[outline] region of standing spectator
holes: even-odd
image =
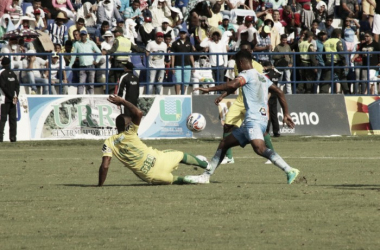
[[[97,14],[97,22],[99,25],[103,23],[104,21],[108,21],[111,27],[116,27],[117,23],[116,22],[117,20],[122,19],[118,10],[115,5],[113,0],[105,0],[102,5],[98,7]]]
[[[360,25],[355,19],[347,17],[344,21],[343,19],[343,37],[345,41],[347,48],[348,52],[355,51],[356,46],[355,42],[355,38],[357,31],[360,27]]]
[[[143,20],[143,16],[141,11],[140,8],[140,3],[138,0],[134,0],[132,6],[127,8],[126,9],[124,12],[124,18],[126,19],[130,19],[134,20],[139,26],[141,24]]]
[[[372,32],[365,32],[364,36],[366,42],[360,45],[359,51],[366,52],[370,52],[367,54],[361,54],[362,58],[362,66],[365,66],[369,68],[369,72],[367,68],[363,68],[361,72],[362,80],[367,82],[370,81],[370,94],[375,95],[373,94],[378,94],[377,83],[372,81],[377,80],[375,74],[380,65],[379,54],[374,54],[380,51],[380,44],[373,40]],[[361,86],[365,89],[362,89],[362,93],[367,93],[367,83]],[[352,62],[360,55],[355,55],[351,60]]]
[[[226,15],[223,16],[222,25],[221,23],[218,27],[221,31],[223,35],[225,31],[228,31],[232,29],[233,30],[236,32],[236,27],[235,29],[234,25],[229,22],[230,17]]]
[[[272,50],[280,43],[280,35],[278,29],[274,26],[274,22],[271,14],[266,14],[264,22],[264,26],[259,29],[259,33],[263,27],[267,26],[269,27],[271,31],[269,37],[270,35]]]
[[[328,17],[326,20],[326,22],[321,22],[319,28],[321,30],[327,31],[326,32],[328,36],[328,38],[331,38],[332,33],[334,29],[334,27],[332,25],[333,19],[332,17]]]
[[[169,19],[165,18],[164,17],[163,22],[161,27],[157,27],[155,30],[157,31],[155,32],[160,32],[160,30],[163,34],[164,32],[164,36],[169,36],[173,39],[175,39],[176,35],[175,37],[174,30],[169,25]]]
[[[136,33],[136,28],[134,28],[138,25],[131,19],[127,19],[126,21],[125,19],[125,25],[124,36],[130,40],[132,44],[136,45],[135,38],[139,37],[138,36],[137,31]]]
[[[207,19],[210,26],[214,27],[218,27],[219,25],[223,20],[222,21],[222,16],[220,12],[221,6],[217,1],[213,6],[211,11],[212,13],[212,17]]]
[[[215,54],[210,56],[210,61],[212,68],[214,81],[218,85],[224,82],[224,74],[225,76],[224,68],[226,68],[228,63],[228,58],[227,54],[221,55],[215,55]],[[221,40],[221,32],[217,29],[212,32],[211,37],[212,38],[207,38],[202,41],[200,45],[201,47],[208,48],[209,53],[227,53],[227,45],[222,41]]]
[[[316,59],[318,63],[317,66],[322,67],[326,66],[325,65],[325,62],[323,56],[324,48],[324,44],[327,39],[327,33],[324,31],[320,31],[317,35],[316,48],[316,52],[318,52],[320,53],[316,55]],[[317,69],[316,84],[314,88],[314,93],[317,93],[318,86],[321,79],[322,73],[323,68],[319,68]]]
[[[308,83],[297,83],[297,93],[302,93],[309,94],[313,93],[313,83],[316,78],[317,69],[312,67],[317,65],[318,63],[315,57],[315,54],[301,54],[300,57],[301,64],[299,65],[302,67],[309,67],[300,70],[301,81]],[[307,31],[304,36],[303,41],[299,45],[299,52],[304,53],[311,52],[315,52],[315,48],[311,42],[313,39],[313,34],[311,31]]]
[[[42,83],[43,85],[43,94],[48,94],[48,85],[49,83],[47,77],[47,71],[45,71],[45,74],[41,74],[42,68],[46,68],[50,66],[48,60],[44,60],[41,58],[30,54],[34,54],[37,52],[34,50],[29,50],[25,53],[28,54],[24,60],[23,58],[23,68],[26,69],[31,69],[28,71],[22,71],[22,82],[32,84],[31,90],[32,88],[31,94],[36,94],[37,90],[36,83]]]
[[[170,18],[171,16],[171,12],[170,7],[165,0],[156,0],[149,9],[152,15],[152,23],[153,27],[157,27],[161,26],[163,18],[168,17],[166,18]]]
[[[251,16],[246,16],[244,20],[244,24],[240,25],[237,31],[238,42],[238,44],[240,39],[241,41],[240,33],[245,30],[248,30],[248,41],[251,42],[255,39],[254,38],[257,33],[257,31],[254,26],[255,21],[255,17]]]
[[[104,38],[103,37],[106,32],[109,31],[109,23],[106,21],[104,21],[101,25],[100,29],[97,29],[95,32],[95,42],[99,47],[104,40]]]
[[[205,16],[200,16],[199,19],[199,25],[195,30],[195,34],[194,32],[195,38],[195,48],[199,51],[203,50],[202,49],[200,45],[201,42],[208,37],[209,33],[210,27],[208,23],[208,18]]]
[[[363,15],[367,16],[371,27],[373,26],[373,19],[375,14],[376,2],[375,0],[362,0],[362,7]]]
[[[81,70],[80,71],[80,84],[90,83],[94,83],[95,76],[95,72],[94,70],[95,66],[99,61],[101,57],[97,56],[96,62],[93,55],[85,55],[83,56],[79,56],[79,62]],[[73,53],[101,53],[101,52],[95,43],[87,38],[87,31],[81,30],[80,35],[81,41],[73,43]],[[77,89],[77,94],[84,94],[84,88],[87,94],[94,94],[94,85],[80,85]],[[76,55],[73,55],[70,61],[70,67],[72,67],[76,59]]]
[[[127,62],[124,66],[124,74],[121,76],[118,89],[118,96],[122,97],[129,102],[136,106],[137,106],[138,101],[139,97],[139,87],[140,89],[139,77],[138,77],[133,74],[133,70],[134,66],[131,62]],[[124,109],[123,113],[127,115],[131,115],[129,109]]]
[[[62,88],[63,92],[62,94],[68,95],[67,77],[66,72],[65,70],[66,66],[65,60],[60,61],[59,55],[57,53],[53,53],[51,61],[52,60],[50,68],[52,69],[51,71],[51,75],[50,79],[52,84],[64,84]],[[51,87],[52,93],[52,94],[56,95],[58,93],[57,92],[54,85]]]
[[[178,54],[171,56],[171,62],[172,68],[176,69],[172,71],[175,76],[176,82],[180,82],[184,83],[185,87],[187,87],[190,81],[192,69],[191,71],[190,67],[194,68],[194,60],[193,55],[177,55],[180,53],[189,53],[194,52],[191,44],[187,37],[187,32],[185,29],[181,29],[179,35],[179,39],[172,43],[171,52]],[[181,85],[176,83],[175,90],[177,95],[181,94]]]
[[[280,35],[285,34],[284,28],[283,24],[280,19],[280,14],[279,10],[275,9],[273,12],[273,17],[274,27],[276,27],[279,32]]]
[[[154,28],[152,24],[152,18],[148,17],[145,17],[144,20],[144,24],[139,27],[139,36],[140,34],[142,44],[145,46],[147,45],[149,41],[154,40]]]
[[[172,38],[169,32],[168,34],[164,34],[164,42],[166,43],[167,47],[167,53],[171,53],[172,47]],[[173,82],[173,75],[172,70],[166,70],[165,73],[164,82]],[[171,68],[171,55],[165,55],[165,68]]]
[[[279,69],[280,72],[282,72],[282,79],[287,82],[285,84],[286,94],[292,94],[291,75],[291,69],[293,66],[293,60],[292,51],[290,47],[287,42],[287,38],[288,38],[286,34],[282,34],[284,35],[281,35],[281,43],[275,47],[274,52],[289,53],[287,54],[277,55],[273,55],[274,65],[276,67],[284,67],[283,69]]]
[[[165,68],[164,55],[150,55],[149,58],[150,75],[149,80],[150,84],[148,86],[147,90],[147,94],[153,94],[153,89],[155,85],[155,94],[159,96],[162,92],[162,84],[155,84],[158,83],[162,83],[164,78]],[[152,41],[147,44],[146,51],[150,53],[167,53],[167,46],[164,42],[164,34],[161,32],[157,32],[155,41]]]
[[[359,82],[362,80],[361,73],[361,68],[363,60],[362,55],[363,54],[357,54],[352,57],[351,62],[353,62],[354,63],[355,77],[354,91],[353,94],[361,94],[363,95],[366,89],[367,84],[364,82]],[[356,51],[359,51],[362,44],[366,43],[365,34],[361,34],[359,38],[359,42],[356,46]],[[363,92],[361,91],[364,90]]]
[[[314,12],[315,17],[316,18],[314,19],[319,21],[319,23],[324,22],[327,20],[327,6],[325,2],[323,1],[319,1],[316,7],[317,11]]]
[[[63,45],[64,43],[64,36],[67,31],[67,27],[63,24],[68,21],[67,20],[67,19],[63,12],[59,12],[55,20],[55,23],[53,23],[49,24],[48,29],[49,34],[51,39],[54,44],[59,44]]]
[[[71,0],[51,0],[53,6],[56,10],[65,12],[67,17],[70,19],[75,20],[76,14],[76,12],[72,5]],[[68,6],[70,9],[70,10],[67,8]]]
[[[269,35],[271,32],[271,28],[267,26],[264,26],[261,31],[260,33],[256,33],[256,39],[255,37],[256,44],[254,47],[254,51],[257,52],[263,52],[266,54],[260,53],[257,54],[257,59],[259,63],[266,61],[270,61],[270,56],[269,58],[268,52],[272,51],[271,39]]]
[[[85,26],[85,20],[82,18],[78,18],[78,19],[75,24],[75,25],[70,26],[68,30],[68,34],[70,39],[73,40],[74,40],[74,36],[73,34],[74,30],[78,30],[79,32],[84,31],[88,32],[87,31],[87,30]]]
[[[376,4],[374,19],[373,23],[373,27],[372,31],[374,35],[374,40],[378,43],[379,43],[380,27],[380,4]]]
[[[334,68],[334,72],[332,72],[331,66],[345,66],[347,62],[344,54],[336,54],[332,52],[343,52],[344,50],[343,45],[340,39],[341,33],[341,29],[334,29],[331,35],[331,38],[326,41],[324,45],[325,52],[329,52],[324,56],[326,57],[325,62],[326,68],[324,74],[324,81],[335,81],[334,74],[336,74],[340,80],[345,80],[344,69],[339,68]],[[331,84],[327,82],[320,84],[320,93],[329,93],[329,88]],[[342,87],[345,92],[348,90],[347,83],[345,84],[342,83]],[[332,60],[332,55],[334,57]]]
[[[347,17],[356,18],[358,17],[359,8],[358,1],[356,0],[341,0],[340,3],[340,16],[342,19],[346,19]]]
[[[11,142],[16,142],[17,130],[17,126],[16,113],[17,109],[16,104],[17,104],[20,87],[19,82],[17,78],[15,73],[10,69],[10,60],[7,56],[2,59],[2,68],[0,71],[0,133],[0,142],[3,142],[4,130],[7,119],[9,117],[9,138]]]
[[[114,36],[111,31],[107,30],[103,36],[104,41],[101,43],[100,47],[101,51],[105,50],[109,50],[112,48]],[[104,83],[106,82],[106,75],[109,72],[97,70],[95,74],[96,74],[96,78],[95,78],[97,82]],[[111,68],[111,63],[109,62],[113,59],[109,58],[108,63],[105,55],[103,55],[99,62],[99,68],[109,68],[107,69]]]
[[[34,12],[37,10],[39,10],[40,16],[44,23],[44,27],[47,27],[47,25],[45,17],[45,13],[41,7],[41,0],[34,0],[32,6],[28,6],[25,11],[25,13],[24,15],[35,18],[35,16]]]

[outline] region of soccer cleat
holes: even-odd
[[[264,163],[267,164],[271,164],[273,163],[269,160],[268,160]]]
[[[232,157],[233,158],[229,158],[226,156],[221,163],[222,164],[234,164],[234,158]]]
[[[189,175],[184,177],[184,181],[185,183],[196,184],[209,184],[209,181],[210,175],[206,174],[203,174],[199,175]]]
[[[292,168],[292,170],[286,173],[287,175],[287,182],[288,184],[292,184],[294,180],[295,180],[298,175],[300,171],[298,169]]]

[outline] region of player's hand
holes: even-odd
[[[284,115],[283,122],[284,125],[285,123],[288,127],[293,129],[295,126],[295,125],[290,115],[289,114],[285,114],[287,115]]]
[[[223,98],[224,97],[220,96],[216,98],[214,102],[217,106],[223,99]]]
[[[210,92],[208,88],[206,88],[200,87],[202,88],[197,88],[193,89],[193,92],[199,90],[203,92],[201,93],[209,93]]]
[[[124,99],[116,95],[109,95],[109,98],[107,100],[110,102],[119,106],[123,103]]]

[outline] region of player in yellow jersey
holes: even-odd
[[[232,130],[239,127],[244,119],[245,113],[245,109],[243,99],[243,92],[240,86],[238,96],[231,106],[228,110],[223,128],[223,138],[231,134]],[[234,164],[234,159],[232,155],[232,150],[231,148],[227,150],[226,156],[220,164]],[[257,70],[259,73],[263,73],[264,67],[259,63],[252,59],[252,64],[253,68]],[[269,134],[265,133],[264,136],[264,140],[267,147],[274,150],[271,141]],[[250,43],[244,43],[240,45],[240,50],[247,50],[252,54],[252,48]],[[215,99],[215,104],[218,105],[220,101],[222,101],[227,95],[232,94],[226,91],[221,95]],[[234,81],[235,76],[238,76],[238,70],[236,64],[234,66],[234,73],[227,77]],[[272,164],[269,160],[265,164]]]
[[[200,159],[190,154],[174,150],[167,150],[161,151],[148,146],[140,140],[137,133],[142,117],[142,112],[136,106],[120,97],[111,95],[108,100],[112,103],[118,105],[122,105],[130,111],[130,116],[123,114],[119,115],[116,119],[116,126],[119,133],[112,136],[105,140],[102,150],[103,152],[102,162],[99,171],[99,180],[98,185],[102,186],[105,182],[112,157],[114,156],[141,179],[150,184],[179,184],[192,183],[186,180],[187,176],[183,177],[173,176],[171,172],[177,168],[179,163],[198,166],[207,170],[208,162]]]

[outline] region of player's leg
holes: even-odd
[[[3,103],[5,104],[0,104],[0,137],[0,142],[3,142],[3,138],[5,125],[7,121],[9,110],[10,104],[8,103]]]
[[[221,164],[233,164],[234,162],[233,156],[232,154],[232,150],[233,149],[229,148],[226,153],[226,155]],[[228,124],[224,124],[223,127],[223,138],[225,138],[231,134],[233,129],[236,127],[236,126]]]
[[[206,169],[208,165],[208,162],[202,159],[198,158],[195,156],[191,154],[183,152],[183,159],[179,162],[188,165],[192,165],[200,167],[204,169]]]

